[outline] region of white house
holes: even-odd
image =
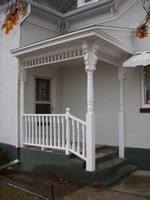
[[[58,0],[54,1],[50,0],[22,0],[21,2],[26,13],[21,17],[18,25],[6,36],[4,30],[0,32],[0,45],[1,49],[0,58],[0,109],[1,113],[0,118],[0,144],[3,148],[8,160],[12,160],[19,156],[21,169],[31,171],[36,168],[36,165],[45,166],[49,166],[48,160],[43,161],[46,154],[49,158],[51,154],[47,151],[63,150],[68,156],[71,153],[79,157],[86,162],[86,171],[92,172],[96,170],[95,153],[95,145],[106,145],[113,149],[118,149],[120,159],[128,158],[129,164],[133,164],[137,166],[141,169],[150,170],[150,163],[149,159],[150,151],[150,125],[149,121],[150,105],[150,72],[149,68],[150,60],[149,48],[150,36],[143,39],[135,38],[134,33],[136,28],[145,17],[146,13],[142,7],[140,0],[68,0],[62,1]],[[0,12],[0,24],[2,24],[5,16],[5,12]],[[1,10],[5,8],[4,4]],[[37,156],[35,160],[35,153]]]

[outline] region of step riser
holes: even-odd
[[[123,178],[136,171],[137,169],[137,167],[129,165],[125,167],[116,173],[110,176],[105,177],[105,179],[98,180],[98,182],[101,186],[106,187],[108,187],[117,182]]]
[[[104,177],[104,176],[108,176],[114,173],[120,169],[124,167],[128,164],[128,161],[126,160],[123,161],[115,165],[111,166],[109,166],[111,167],[106,169],[100,170],[100,169],[96,172],[96,176],[95,176],[97,180]]]
[[[97,146],[95,150],[95,152],[96,152],[106,149],[108,147],[105,145],[100,145],[102,146]]]
[[[108,155],[103,156],[105,157],[97,158],[96,161],[96,165],[101,163],[104,162],[105,162],[114,158],[118,156],[118,154],[119,153],[115,152]]]

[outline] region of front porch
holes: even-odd
[[[79,157],[86,162],[86,170],[91,172],[96,170],[95,153],[95,141],[96,135],[95,131],[96,125],[95,127],[94,94],[94,74],[98,61],[102,63],[108,63],[108,66],[115,67],[118,73],[118,78],[120,82],[120,103],[118,103],[118,108],[120,108],[119,115],[119,120],[117,124],[119,127],[119,134],[118,138],[119,142],[119,157],[124,158],[124,83],[126,70],[122,68],[123,58],[134,52],[131,46],[116,38],[115,34],[119,30],[111,29],[111,36],[109,33],[109,28],[96,27],[68,34],[52,39],[17,49],[12,51],[12,54],[19,59],[20,95],[20,147],[31,146],[39,147],[43,150],[48,149],[55,149],[64,150],[67,155],[71,153]],[[31,82],[28,81],[28,70],[35,68],[49,67],[51,65],[55,66],[58,62],[60,67],[65,62],[71,61],[69,60],[75,61],[82,60],[87,76],[87,93],[82,91],[87,94],[86,103],[87,111],[85,121],[81,120],[70,113],[70,109],[67,109],[65,114],[56,114],[53,112],[50,114],[28,114],[25,112],[31,101],[26,105],[25,101],[27,97],[26,88],[27,90],[26,84]],[[129,35],[131,34],[131,30],[126,30]],[[124,30],[120,30],[122,35]]]

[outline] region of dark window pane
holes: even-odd
[[[36,91],[36,101],[50,101],[50,80],[44,79],[42,79],[36,78],[36,89],[35,87]]]
[[[144,85],[145,99],[145,104],[150,104],[150,66],[145,66],[144,69]]]
[[[90,0],[85,0],[85,3],[92,1]]]

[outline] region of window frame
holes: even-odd
[[[99,1],[100,0],[92,0],[88,2],[85,2],[85,0],[78,0],[78,7],[79,7],[91,4]]]
[[[145,104],[145,91],[144,87],[145,89],[144,76],[144,66],[140,66],[139,69],[140,69],[141,83],[141,105],[140,112],[143,113],[150,113],[150,104]]]
[[[45,76],[35,75],[34,78],[34,113],[36,113],[36,104],[50,104],[50,108],[51,112],[50,114],[53,114],[54,107],[53,106],[53,77]],[[37,101],[36,98],[36,79],[43,79],[51,81],[48,83],[50,84],[49,89],[50,100],[48,101]]]

